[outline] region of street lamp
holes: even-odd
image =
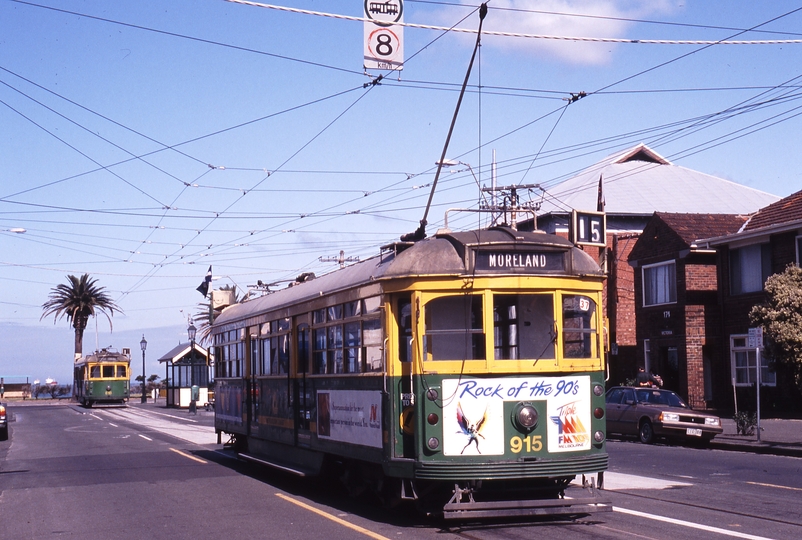
[[[194,379],[195,357],[195,346],[196,328],[191,321],[187,329],[189,339],[191,344],[190,359],[190,398],[191,396],[189,411],[191,413],[196,412],[196,402],[194,392]]]
[[[146,373],[145,368],[145,353],[147,346],[147,342],[143,334],[140,344],[142,352],[142,388],[141,403],[146,403],[147,401],[145,390]]]

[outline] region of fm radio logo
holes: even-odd
[[[551,421],[558,426],[558,446],[563,449],[576,448],[581,447],[587,444],[589,440],[589,435],[587,430],[581,421],[577,412],[577,407],[578,401],[563,405],[557,409],[557,415],[550,417]]]

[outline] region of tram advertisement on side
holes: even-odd
[[[381,405],[381,391],[348,391],[330,390],[325,392],[318,392],[317,397],[317,434],[319,438],[346,442],[380,448],[382,447]]]
[[[554,453],[589,450],[591,446],[591,385],[589,376],[565,376],[561,377],[532,377],[477,379],[444,379],[443,384],[444,395],[454,397],[445,400],[443,411],[446,427],[443,434],[445,455],[502,455],[506,452],[519,453],[536,453],[544,450]],[[542,429],[536,430],[531,437],[523,438],[517,436],[508,441],[503,430],[508,423],[505,413],[505,403],[517,403],[528,400],[547,415],[540,424],[545,424],[545,434]]]

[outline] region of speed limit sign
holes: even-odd
[[[364,69],[402,69],[403,63],[403,27],[397,23],[403,23],[403,0],[370,1],[365,0],[364,4],[365,12],[364,37]]]

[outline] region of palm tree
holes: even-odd
[[[44,312],[40,320],[50,315],[54,315],[54,324],[65,315],[75,329],[75,341],[74,350],[76,359],[82,357],[82,344],[83,336],[89,317],[94,315],[98,312],[102,313],[108,320],[111,328],[111,316],[115,310],[121,313],[122,311],[105,292],[105,287],[96,286],[97,279],[91,279],[87,273],[78,278],[72,275],[67,276],[68,283],[58,285],[51,290],[48,301],[42,305]]]

